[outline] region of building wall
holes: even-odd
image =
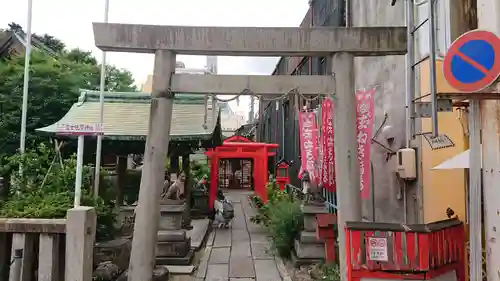
[[[294,96],[290,96],[278,101],[264,101],[261,116],[258,121],[259,125],[257,131],[258,139],[265,142],[275,143],[280,144],[275,158],[270,159],[270,171],[274,174],[274,168],[277,161],[284,159],[292,164],[289,170],[290,179],[292,184],[299,186],[300,182],[297,177],[300,166],[300,154],[297,112],[306,102],[302,99]],[[300,24],[301,27],[310,27],[311,25],[322,26],[344,26],[344,4],[345,0],[314,0],[311,7]],[[273,75],[292,75],[327,74],[326,69],[326,63],[323,58],[286,57],[282,57],[278,63]],[[318,100],[309,103],[309,107],[314,109],[318,104]]]
[[[384,57],[363,57],[355,59],[356,75],[356,87],[361,88],[376,86],[375,107],[375,120],[374,131],[381,127],[386,117],[384,126],[391,127],[389,135],[380,134],[377,141],[394,151],[404,147],[405,143],[405,56],[386,56]],[[396,155],[391,155],[387,161],[389,151],[376,143],[372,143],[371,157],[374,171],[373,175],[375,194],[375,209],[371,200],[363,201],[363,216],[371,219],[374,208],[376,221],[393,222],[403,222],[405,218],[402,181],[396,177],[395,166]],[[397,1],[395,6],[391,6],[388,0],[351,0],[352,9],[351,18],[353,26],[405,26],[405,1]],[[418,207],[416,187],[412,184],[407,187],[407,215],[408,222],[416,222],[418,215]],[[391,136],[395,138],[391,144],[386,139]]]
[[[452,208],[459,217],[467,221],[467,184],[466,171],[462,169],[446,170],[432,170],[432,168],[462,152],[468,149],[468,127],[467,110],[463,108],[454,108],[454,112],[446,112],[438,113],[438,125],[440,134],[445,134],[451,138],[455,145],[452,147],[436,150],[431,149],[424,137],[419,137],[422,145],[422,159],[421,166],[422,170],[424,222],[430,222],[447,218],[445,211],[448,206]],[[476,27],[475,19],[470,16],[470,1],[465,0],[455,1],[440,1],[437,7],[437,27],[436,36],[438,57],[445,55],[448,48],[455,39],[466,31]],[[420,81],[420,97],[430,94],[430,62],[426,60],[419,65]],[[436,76],[438,93],[457,92],[446,82],[442,69],[442,60],[438,58],[436,69]],[[427,27],[418,32],[418,57],[423,57],[429,54],[429,32]],[[417,10],[417,21],[421,22],[428,17],[428,5],[422,5]],[[421,119],[421,133],[432,132],[430,119]]]
[[[467,195],[466,184],[466,171],[464,169],[442,170],[432,170],[432,168],[468,149],[468,116],[466,108],[454,108],[454,112],[444,112],[438,113],[438,123],[439,133],[447,135],[453,142],[455,146],[436,150],[431,149],[424,137],[420,137],[422,145],[422,172],[423,192],[424,214],[424,221],[425,223],[446,219],[446,208],[451,207],[459,217],[465,220],[467,215],[466,210]],[[430,62],[427,60],[420,65],[420,90],[421,96],[427,95],[430,91]],[[446,93],[455,91],[448,84],[445,79],[442,69],[442,60],[438,60],[436,67],[437,75],[438,92]],[[432,132],[432,127],[430,119],[421,119],[422,132]]]

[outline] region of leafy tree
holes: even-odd
[[[22,155],[18,153],[7,158],[7,164],[2,168],[17,172],[22,167],[22,173],[13,173],[12,186],[6,200],[0,201],[0,217],[17,218],[64,218],[68,209],[72,208],[74,197],[74,186],[76,170],[76,156],[74,155],[61,161],[53,161],[56,152],[51,148],[42,144],[34,149],[29,149]],[[91,187],[92,169],[85,165],[82,172],[82,192],[81,203],[86,206],[95,206],[97,214],[97,240],[100,241],[112,238],[114,234],[114,224],[117,216],[113,210],[115,196],[109,192],[111,188],[111,183],[105,171],[101,171],[104,179],[102,183],[103,191],[100,197],[94,198],[91,194]]]
[[[59,53],[63,52],[65,48],[65,44],[63,42],[56,38],[47,34],[40,35],[36,34],[33,34],[32,37],[36,40],[37,40],[48,48],[54,51],[55,52]]]
[[[98,90],[100,83],[100,66],[90,52],[75,49],[70,51],[63,50],[56,59],[40,51],[33,50],[31,57],[29,91],[27,131],[27,145],[48,140],[35,133],[35,129],[50,125],[62,118],[78,98],[80,89]],[[22,95],[24,72],[24,56],[14,56],[0,62],[0,155],[12,155],[19,146],[21,117]],[[136,90],[131,72],[112,66],[106,66],[106,90],[127,92]],[[44,35],[42,39],[50,42],[52,48],[58,48],[65,44],[49,35]],[[11,24],[10,29],[18,28],[15,24]]]

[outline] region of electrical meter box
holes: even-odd
[[[400,178],[407,180],[412,180],[416,179],[416,153],[415,149],[411,148],[405,148],[398,150],[397,155],[398,160],[397,167],[397,172]]]

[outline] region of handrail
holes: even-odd
[[[346,225],[349,230],[382,231],[408,232],[421,233],[429,233],[456,226],[464,225],[462,224],[464,223],[457,219],[447,219],[449,220],[444,220],[426,224],[403,224],[391,223],[369,222],[346,222]]]

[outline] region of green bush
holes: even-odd
[[[285,258],[289,258],[292,252],[294,241],[302,228],[303,224],[303,215],[300,208],[300,202],[295,202],[291,200],[283,200],[275,203],[270,210],[269,215],[269,222],[267,227],[271,240],[272,246],[279,256]]]
[[[44,145],[40,145],[37,149],[26,151],[23,155],[17,154],[7,158],[7,165],[3,166],[3,174],[8,173],[12,175],[12,184],[7,198],[0,205],[0,217],[25,218],[64,218],[68,209],[73,208],[74,196],[74,185],[76,173],[76,160],[74,155],[62,161],[62,165],[59,161],[53,161],[55,155],[54,151]],[[92,171],[90,166],[84,166],[82,176],[82,196],[81,205],[95,206],[97,214],[97,230],[96,237],[98,241],[112,238],[115,232],[114,225],[116,218],[113,199],[108,194],[111,189],[111,183],[107,180],[101,181],[101,196],[97,198],[91,197],[91,188]],[[106,178],[104,170],[102,178]]]
[[[208,176],[208,181],[210,178],[209,179],[210,174],[210,170],[207,163],[193,161],[190,163],[190,167],[191,179],[192,179],[197,182],[205,175]]]
[[[251,198],[259,209],[258,214],[250,219],[251,221],[262,225],[266,228],[271,239],[271,245],[280,257],[289,258],[292,252],[295,237],[296,238],[303,226],[303,215],[300,208],[300,201],[295,200],[287,194],[279,190],[279,189],[274,182],[269,182],[267,185],[267,190],[268,202],[264,204],[260,200],[260,198]]]
[[[313,276],[315,280],[322,281],[339,281],[341,280],[340,276],[340,272],[338,264],[329,263],[327,264],[320,264],[314,267],[312,271],[312,276]]]

